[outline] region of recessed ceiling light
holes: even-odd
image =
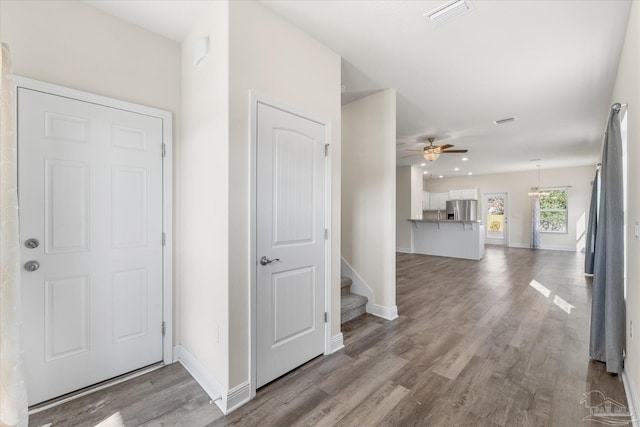
[[[421,163],[420,166],[424,167],[425,165],[426,167],[426,163]]]
[[[468,172],[467,175],[472,175],[472,172]]]
[[[427,174],[429,172],[425,171],[424,170],[423,174]]]
[[[453,169],[455,170],[453,171],[459,171],[459,168],[457,167]]]
[[[465,0],[453,0],[423,15],[424,17],[429,19],[429,21],[435,24],[440,24],[448,21],[467,12],[471,9],[471,5],[469,1]]]
[[[465,157],[460,160],[464,161],[467,161],[468,159],[469,158]]]
[[[443,178],[443,175],[440,175],[439,178]]]
[[[515,118],[513,117],[508,117],[510,118],[506,118],[498,120],[493,121],[494,124],[499,125],[504,124],[515,121]]]

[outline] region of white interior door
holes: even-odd
[[[30,406],[38,403],[160,361],[162,357],[162,121],[158,118],[27,89],[18,88],[18,129],[21,256],[24,267],[22,274],[22,289],[26,374]]]
[[[508,244],[508,221],[507,214],[508,200],[507,193],[487,193],[483,195],[483,201],[484,221],[486,225],[486,244],[507,246]]]
[[[257,352],[256,356],[257,388],[324,352],[325,262],[325,141],[325,126],[299,116],[262,104],[257,105],[257,229],[256,233],[257,255]]]

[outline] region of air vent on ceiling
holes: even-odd
[[[508,118],[497,120],[494,121],[494,124],[499,125],[515,121],[515,119],[514,117],[510,117]]]
[[[467,0],[454,0],[443,5],[423,15],[424,17],[429,19],[429,21],[435,24],[441,24],[446,22],[467,12],[472,8],[471,3]]]

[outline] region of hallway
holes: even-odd
[[[602,425],[595,421],[585,420],[594,401],[581,402],[585,393],[597,391],[622,405],[627,405],[622,383],[618,377],[607,374],[602,364],[589,362],[588,356],[590,281],[582,274],[583,256],[579,253],[487,247],[485,259],[477,261],[404,254],[397,254],[397,301],[400,317],[391,322],[366,314],[343,325],[345,349],[329,356],[321,356],[260,389],[255,399],[225,418],[180,366],[176,364],[33,416],[30,425],[94,425],[118,413],[122,423],[102,425],[204,425],[279,426],[301,425],[386,426],[545,426],[577,426]]]

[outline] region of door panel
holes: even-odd
[[[162,361],[162,121],[158,118],[26,89],[18,88],[18,136],[21,256],[23,263],[32,260],[41,264],[36,271],[23,271],[21,281],[23,307],[26,375],[30,406],[157,362]],[[41,243],[35,248],[28,248],[23,242],[34,237]]]
[[[508,245],[507,230],[508,223],[507,216],[507,193],[486,193],[483,200],[484,218],[486,226],[486,244],[501,245],[505,246]]]
[[[257,259],[257,350],[256,354],[257,386],[262,386],[323,352],[324,347],[325,267],[325,144],[326,138],[324,125],[263,104],[258,104],[257,123],[257,228],[256,242],[258,258],[265,257],[273,262],[263,265]]]

